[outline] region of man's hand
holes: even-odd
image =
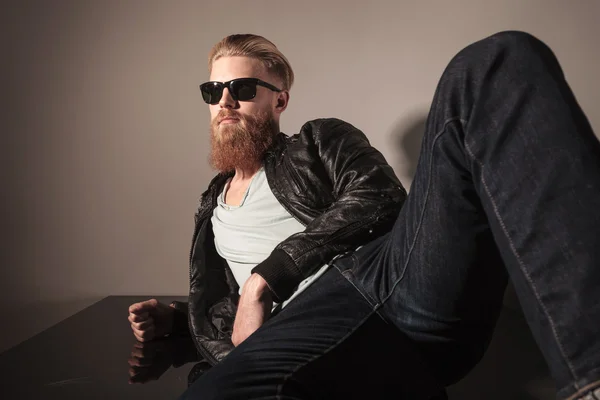
[[[269,318],[273,304],[271,293],[265,280],[259,275],[255,273],[250,276],[243,287],[237,310],[232,335],[233,346],[237,346],[253,333]]]
[[[172,332],[174,313],[173,308],[164,304],[160,303],[155,299],[145,301],[133,304],[129,308],[129,319],[134,335],[138,341],[143,342],[164,336]]]

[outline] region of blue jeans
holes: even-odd
[[[486,350],[497,319],[508,278],[512,280],[531,329],[552,373],[561,399],[577,399],[600,392],[600,152],[600,144],[568,86],[556,58],[546,45],[524,32],[502,32],[466,47],[451,61],[440,80],[429,115],[416,174],[407,199],[391,232],[335,263],[335,267],[194,384],[181,398],[371,398],[386,398],[427,399],[471,370]]]
[[[378,399],[388,398],[390,393],[401,399],[430,399],[433,393],[440,390],[412,341],[380,317],[366,300],[336,268],[330,268],[326,273],[230,353],[225,360],[208,370],[189,387],[179,400],[204,399]]]

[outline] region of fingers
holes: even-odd
[[[155,338],[155,334],[153,329],[151,330],[141,331],[134,329],[133,330],[134,335],[139,342],[146,342],[154,339]]]
[[[129,307],[129,314],[128,319],[131,325],[134,335],[138,341],[142,342],[154,339],[154,321],[150,316],[149,311],[155,308],[158,303],[156,299],[151,299],[146,301],[140,302],[133,304]]]
[[[137,323],[142,322],[148,319],[149,317],[149,313],[145,312],[144,313],[138,314],[134,314],[130,313],[128,319],[131,323]]]
[[[147,367],[152,365],[153,361],[152,359],[141,357],[132,356],[128,361],[128,364],[133,367]]]
[[[158,305],[158,301],[155,299],[151,299],[149,300],[132,304],[129,308],[129,313],[138,315],[142,313],[151,311],[155,309]]]
[[[143,330],[137,329],[132,323],[131,328],[133,330],[133,334],[135,338],[141,342],[146,342],[155,338],[155,334],[154,325],[153,325],[146,329]]]
[[[159,302],[155,299],[148,300],[132,304],[129,308],[129,314],[128,319],[131,325],[134,335],[139,342],[145,342],[153,339],[157,337],[155,320],[149,315],[156,315],[152,313],[159,307]]]
[[[131,358],[140,359],[146,358],[145,357],[144,352],[141,346],[136,346],[140,344],[137,341],[133,348],[131,354]]]
[[[132,328],[142,331],[148,330],[149,328],[154,327],[154,321],[151,317],[141,322],[136,322],[132,321],[132,318],[129,318]]]
[[[156,356],[155,346],[151,344],[147,344],[136,342],[133,346],[130,357],[128,361],[129,365],[133,367],[147,367],[152,365]]]

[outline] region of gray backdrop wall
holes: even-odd
[[[281,128],[292,134],[308,119],[329,116],[344,118],[363,130],[386,157],[407,187],[411,182],[425,118],[437,80],[449,59],[466,44],[502,30],[517,29],[529,31],[550,45],[559,58],[574,91],[596,132],[600,132],[600,2],[595,0],[413,1],[199,1],[39,1],[4,2],[1,25],[2,57],[2,138],[0,150],[0,173],[2,185],[2,288],[0,294],[3,325],[0,352],[109,294],[185,294],[187,290],[187,261],[193,216],[198,198],[213,174],[207,163],[208,112],[196,86],[207,78],[206,55],[212,45],[227,34],[251,32],[267,36],[288,56],[298,77]],[[374,89],[358,96],[355,84],[365,87],[362,82],[374,82]]]

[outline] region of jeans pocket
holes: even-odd
[[[360,282],[362,281],[357,277],[355,273],[357,270],[359,263],[359,259],[355,252],[352,253],[337,259],[332,263],[333,267],[358,291],[373,308],[378,307],[378,302]]]

